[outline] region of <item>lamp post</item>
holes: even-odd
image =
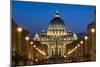
[[[79,60],[80,54],[81,53],[80,48],[80,44],[77,44],[77,53],[78,57],[77,55],[77,60]]]
[[[21,36],[22,28],[20,27],[17,28],[18,34],[18,47],[17,48],[18,54],[21,54],[22,50],[21,40]]]
[[[23,29],[20,27],[17,28],[18,36],[18,43],[17,48],[18,56],[16,57],[21,57],[22,55],[21,56],[22,50],[22,45],[21,38],[21,34]],[[22,60],[19,59],[18,61],[18,65],[22,65],[22,63],[23,65]]]
[[[29,52],[29,37],[27,36],[25,37],[26,43],[26,49],[27,57],[29,60],[28,56]],[[27,64],[29,64],[29,61],[27,59]]]
[[[25,37],[26,43],[27,48],[29,48],[29,37],[27,37],[29,36]]]
[[[92,48],[91,52],[92,56],[91,55],[91,60],[94,60],[95,50],[94,51],[95,45],[94,40],[95,42],[94,37],[95,29],[93,28],[91,29],[92,37]]]
[[[27,37],[29,36],[25,37],[26,43],[26,48],[28,52],[29,46],[29,37]]]
[[[36,58],[36,45],[33,45],[33,60],[37,59]]]
[[[32,41],[30,42],[31,46],[30,44],[31,48],[30,46],[31,58],[31,64],[33,64],[33,49],[32,45],[33,47],[33,42]]]
[[[80,48],[81,50],[80,49],[81,53],[81,58],[83,55],[83,41],[81,39],[80,44],[81,44]]]
[[[86,36],[84,37],[85,41],[85,45],[84,49],[85,47],[84,54],[87,55],[88,53],[88,46],[87,41],[88,43],[87,39],[88,41],[88,36]]]

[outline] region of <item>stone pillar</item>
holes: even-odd
[[[54,47],[52,46],[51,50],[52,48],[52,56],[53,56],[55,52],[54,51]]]
[[[63,44],[63,55],[62,55],[63,57],[65,52],[64,49],[65,49]]]
[[[63,54],[63,45],[61,45],[61,57]]]
[[[64,55],[66,55],[66,44],[64,44]]]
[[[53,55],[53,48],[50,48],[51,56]]]
[[[55,49],[56,49],[54,45],[54,56],[55,54]]]
[[[58,56],[59,54],[59,45],[57,48]]]
[[[51,58],[52,54],[52,49],[50,45],[49,51],[50,53],[49,52]]]
[[[48,54],[49,58],[51,55],[50,51],[50,47],[48,43]]]

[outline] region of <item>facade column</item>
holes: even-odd
[[[61,56],[63,56],[63,46],[62,44],[61,52]]]
[[[52,55],[52,50],[51,45],[49,49],[50,54],[50,58]]]
[[[50,47],[48,43],[48,55],[50,58]]]
[[[59,45],[57,48],[58,56],[59,54]]]
[[[53,46],[53,55],[55,55],[55,48]]]
[[[66,55],[66,44],[64,44],[64,55]]]
[[[64,56],[64,52],[65,54],[64,49],[65,49],[63,44],[63,55],[61,56]]]

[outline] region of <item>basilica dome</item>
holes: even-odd
[[[59,17],[55,17],[55,18],[51,20],[50,25],[65,25],[63,20]]]
[[[54,18],[50,21],[48,28],[47,35],[51,35],[58,36],[67,35],[67,32],[64,22],[60,17],[60,15],[59,11],[56,11]]]

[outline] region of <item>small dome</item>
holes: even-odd
[[[40,38],[38,34],[36,33],[33,39],[35,41],[40,41]]]

